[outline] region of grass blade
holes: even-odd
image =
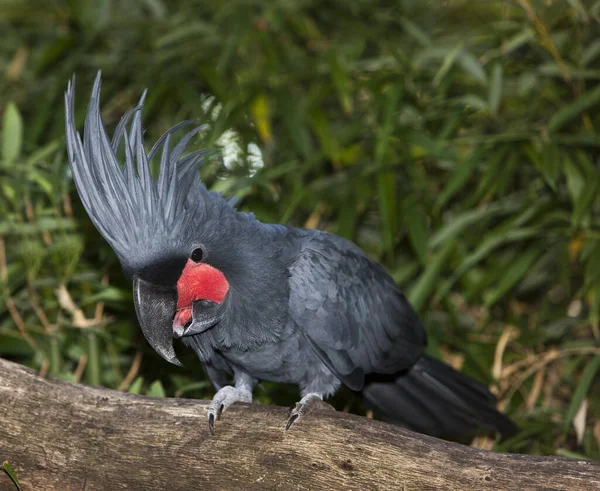
[[[8,461],[4,461],[2,467],[3,469],[11,479],[15,485],[18,490],[18,491],[22,491],[22,489],[19,482],[16,474],[14,470]]]

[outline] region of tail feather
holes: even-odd
[[[374,379],[365,386],[363,393],[366,403],[384,420],[407,427],[416,431],[438,437],[450,439],[462,438],[481,432],[499,432],[505,437],[512,435],[518,430],[515,425],[507,416],[496,410],[496,398],[482,385],[457,371],[440,361],[425,355],[409,370],[394,375]]]

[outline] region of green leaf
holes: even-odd
[[[533,263],[544,251],[537,247],[530,249],[523,253],[519,252],[514,261],[510,261],[509,267],[501,270],[498,280],[493,288],[485,292],[483,297],[486,306],[489,307],[498,301],[526,275]]]
[[[549,132],[555,132],[583,112],[591,108],[600,102],[600,85],[588,92],[585,92],[573,102],[565,106],[556,113],[550,120],[547,128]]]
[[[431,248],[435,248],[452,240],[466,229],[480,222],[484,222],[499,215],[511,213],[520,208],[521,204],[519,200],[514,200],[492,203],[490,205],[476,209],[467,211],[454,216],[441,228],[432,236],[429,244]]]
[[[2,467],[3,469],[11,479],[15,485],[18,490],[18,491],[22,491],[22,489],[19,482],[16,474],[14,470],[8,461],[4,461]]]
[[[143,377],[139,376],[138,376],[129,387],[128,392],[132,394],[140,394],[141,389],[143,384]]]
[[[431,38],[426,31],[425,31],[411,20],[405,17],[401,17],[398,21],[403,28],[407,33],[409,35],[423,46],[429,46],[431,43]]]
[[[397,214],[396,185],[396,177],[394,173],[390,172],[380,172],[377,177],[380,211],[382,218],[383,225],[382,230],[382,236],[384,248],[388,252],[392,251],[393,247],[395,233],[397,229]]]
[[[465,72],[472,76],[475,80],[482,84],[487,83],[487,76],[484,70],[480,61],[474,56],[469,52],[462,50],[458,59],[458,63],[462,68]]]
[[[379,196],[380,211],[382,216],[383,225],[382,236],[385,250],[390,252],[393,248],[393,239],[398,227],[397,213],[396,184],[396,175],[392,172],[388,170],[382,170],[377,177]],[[384,117],[383,124],[377,137],[375,152],[375,164],[378,166],[382,164],[389,154],[389,142],[394,124],[394,116],[401,96],[402,90],[400,86],[394,86],[389,88],[385,98]]]
[[[406,230],[411,245],[421,264],[426,264],[428,255],[428,249],[427,244],[428,240],[427,221],[427,217],[417,206],[413,197],[409,197],[403,202],[402,211],[403,224]]]
[[[450,291],[455,282],[477,264],[492,254],[492,252],[501,246],[513,242],[520,242],[539,236],[539,228],[535,227],[510,229],[507,230],[505,226],[500,226],[481,240],[477,248],[466,257],[455,269],[453,275],[440,288],[438,294],[439,299],[444,298]]]
[[[585,182],[584,188],[578,197],[575,203],[572,220],[575,226],[580,226],[591,210],[591,205],[598,197],[598,191],[600,188],[600,179],[596,178],[588,178]]]
[[[151,384],[146,393],[146,395],[154,397],[159,397],[164,398],[166,395],[165,391],[160,380],[156,380]]]
[[[411,290],[408,295],[409,300],[413,307],[418,311],[422,309],[425,305],[427,300],[433,292],[441,276],[443,269],[446,265],[449,258],[455,247],[454,242],[448,242],[441,250],[432,255],[431,259],[428,264]]]
[[[566,0],[570,5],[576,14],[577,19],[582,22],[587,23],[589,20],[589,18],[585,8],[580,0]]]
[[[582,66],[587,66],[597,58],[600,53],[600,39],[596,39],[587,45],[584,50],[582,54],[581,61]]]
[[[561,152],[555,145],[549,144],[544,146],[541,154],[541,158],[538,158],[538,155],[533,156],[533,152],[529,153],[530,159],[535,166],[542,174],[547,184],[555,191],[557,190],[557,186],[558,180],[561,174],[561,168],[562,164],[561,159]]]
[[[600,327],[600,284],[596,284],[590,288],[587,297],[589,305],[589,310],[588,317],[591,325],[593,329],[597,331]],[[587,277],[587,270],[586,275]]]
[[[418,264],[414,261],[402,263],[397,269],[391,272],[391,275],[393,279],[397,284],[401,285],[404,283],[417,272],[419,268]]]
[[[558,448],[555,453],[556,455],[572,459],[581,460],[593,460],[592,458],[582,454],[582,453],[577,452],[567,449],[562,448]]]
[[[312,127],[320,142],[323,153],[335,164],[339,164],[340,160],[340,144],[328,121],[324,112],[318,107],[314,107],[310,112],[310,120]]]
[[[332,56],[330,60],[329,66],[333,83],[338,95],[343,110],[346,114],[350,114],[353,110],[353,106],[350,89],[348,73],[343,58],[339,56]]]
[[[21,115],[15,103],[9,102],[6,107],[3,118],[2,139],[2,145],[3,159],[5,163],[9,164],[13,162],[19,157],[22,148],[23,128],[23,123]]]
[[[5,356],[9,355],[16,356],[24,356],[26,355],[31,356],[34,352],[34,350],[30,344],[22,337],[18,331],[13,332],[2,330],[0,333],[0,341],[1,353]]]
[[[526,28],[514,36],[510,38],[502,44],[502,54],[506,55],[517,49],[521,48],[522,46],[535,39],[535,34],[533,30],[528,25]]]
[[[437,199],[437,207],[440,208],[444,206],[454,195],[464,187],[481,161],[482,154],[479,149],[473,152],[466,161],[456,163],[449,179],[443,190],[439,195]]]
[[[597,191],[600,189],[600,179],[594,170],[588,168],[590,163],[580,159],[576,164],[570,155],[563,158],[563,168],[567,181],[567,186],[573,207],[572,223],[575,227],[580,225],[586,213],[590,211],[591,205],[598,195]]]
[[[500,63],[496,63],[493,67],[492,71],[491,84],[490,82],[488,101],[490,112],[493,114],[497,114],[499,109],[502,98],[503,82],[503,68]]]
[[[597,171],[595,166],[586,152],[576,150],[575,155],[577,158],[576,162],[581,174],[584,178],[583,186],[579,190],[576,196],[574,194],[574,205],[572,221],[575,226],[580,226],[590,214],[593,203],[597,201],[598,197],[598,191],[600,188],[600,176]],[[565,160],[573,165],[569,158]]]
[[[86,371],[87,381],[90,385],[99,386],[101,385],[102,376],[101,361],[100,349],[98,337],[95,332],[90,330],[87,336],[88,344],[88,362]]]
[[[184,385],[175,392],[175,397],[180,397],[185,394],[192,391],[206,389],[213,385],[208,381],[201,381],[199,382],[192,382]]]
[[[461,53],[463,48],[462,44],[457,46],[444,57],[442,64],[437,72],[434,77],[432,83],[434,87],[438,86],[451,69],[454,63]]]
[[[563,169],[567,180],[567,188],[571,197],[571,201],[574,205],[585,185],[585,177],[578,167],[569,156],[565,156]]]
[[[477,95],[471,94],[465,94],[467,95],[457,97],[451,100],[454,105],[463,106],[467,109],[474,110],[483,111],[487,111],[489,107],[487,102],[481,97]]]
[[[600,368],[600,355],[596,355],[591,360],[584,371],[579,381],[579,383],[572,396],[563,424],[563,429],[566,433],[568,431],[577,412],[583,400],[587,395],[591,386],[595,379],[597,373]]]

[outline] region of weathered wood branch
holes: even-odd
[[[7,460],[14,467],[24,490],[118,490],[182,490],[186,489],[253,490],[277,489],[294,490],[403,489],[484,490],[600,490],[600,464],[596,462],[495,453],[430,438],[379,422],[356,416],[328,411],[313,414],[285,435],[283,429],[287,413],[286,408],[245,405],[233,406],[218,424],[214,438],[208,435],[206,420],[206,401],[150,398],[41,378],[27,368],[0,359],[0,462]],[[13,482],[0,472],[0,490],[14,490]]]

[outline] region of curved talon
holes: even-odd
[[[295,423],[298,423],[315,410],[324,406],[333,409],[330,405],[323,402],[323,395],[316,393],[308,393],[298,402],[295,405],[291,411],[291,413],[286,425],[285,431],[288,431],[291,426]]]
[[[242,385],[240,387],[226,386],[218,390],[208,408],[208,415],[209,431],[211,436],[214,435],[214,429],[215,421],[220,421],[224,411],[235,402],[243,402],[252,403],[252,398],[251,385]]]
[[[300,414],[292,414],[288,420],[285,429],[285,431],[288,431],[289,429],[296,420],[298,419],[299,415]]]
[[[214,426],[215,416],[213,412],[209,413],[208,421],[209,427],[209,434],[212,436],[214,436]]]

